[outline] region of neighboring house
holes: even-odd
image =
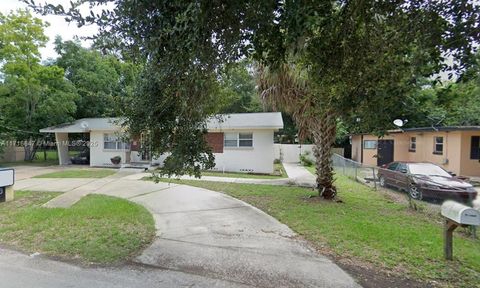
[[[352,159],[365,164],[373,166],[379,166],[394,161],[429,162],[443,166],[447,170],[453,172],[458,175],[473,176],[480,176],[480,126],[451,126],[435,128],[430,127],[422,128],[408,128],[401,130],[393,130],[388,132],[388,134],[381,138],[370,134],[362,134],[352,135]]]
[[[206,137],[214,152],[216,165],[214,170],[265,173],[273,173],[274,150],[273,146],[274,132],[284,127],[281,113],[273,112],[271,113],[245,113],[218,115],[208,120],[207,125],[208,133]],[[140,152],[146,150],[141,148],[143,142],[141,138],[126,141],[124,131],[120,124],[122,118],[85,118],[74,122],[41,129],[41,133],[55,133],[57,143],[60,165],[70,164],[68,153],[68,134],[75,133],[89,134],[90,140],[90,166],[113,166],[110,159],[115,156],[121,156],[121,164],[142,163],[157,164],[162,165],[165,155],[153,160],[149,154]]]

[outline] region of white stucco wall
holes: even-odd
[[[242,147],[236,148],[224,147],[223,153],[214,153],[216,165],[214,170],[225,171],[245,172],[264,173],[273,173],[274,152],[273,141],[274,130],[252,130],[246,131],[239,131],[242,132],[253,132],[253,147]],[[240,132],[237,130],[224,130],[223,133],[234,132]]]
[[[218,171],[235,172],[271,173],[273,172],[274,151],[274,144],[273,140],[274,130],[225,130],[219,131],[215,130],[214,132],[222,132],[226,133],[233,132],[253,132],[253,147],[242,147],[236,148],[224,147],[223,153],[214,153],[216,166],[212,170]],[[163,155],[158,159],[154,159],[151,163],[156,163],[162,166],[163,162],[167,155]]]
[[[272,130],[221,130],[225,133],[232,132],[253,132],[253,147],[246,147],[236,148],[224,147],[223,153],[214,153],[216,165],[213,170],[224,171],[242,172],[269,173],[273,173],[274,149],[273,137],[274,131]],[[92,146],[90,149],[90,166],[112,166],[110,158],[118,155],[122,157],[122,164],[125,163],[128,151],[120,150],[107,150],[103,149],[103,137],[104,133],[113,133],[110,131],[92,131],[90,134],[90,139]],[[132,162],[141,160],[137,152],[132,152],[130,157]],[[161,166],[166,155],[163,155],[157,159],[151,161]]]
[[[300,163],[300,154],[304,154],[305,152],[309,152],[308,158],[313,161],[316,161],[313,153],[313,149],[314,145],[310,144],[274,144],[274,155],[275,159],[279,159],[285,163]],[[344,156],[344,148],[332,148],[332,152],[339,155]]]
[[[90,131],[90,141],[91,145],[90,150],[90,166],[115,166],[111,162],[111,158],[116,156],[120,156],[122,158],[121,161],[122,164],[126,163],[127,155],[128,151],[124,150],[108,150],[104,149],[104,133],[114,133],[111,131]]]

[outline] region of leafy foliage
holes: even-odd
[[[0,51],[2,66],[1,71],[3,80],[0,91],[0,126],[14,139],[24,141],[25,155],[25,160],[32,160],[39,140],[43,137],[37,131],[47,126],[64,122],[71,120],[76,108],[75,103],[76,94],[75,89],[71,83],[64,79],[64,70],[57,66],[45,66],[40,64],[40,58],[39,47],[44,46],[48,38],[44,34],[44,28],[48,25],[35,18],[27,11],[20,10],[5,16],[0,14]]]
[[[228,65],[246,56],[252,57],[275,74],[284,73],[291,76],[277,79],[290,80],[307,88],[308,93],[301,92],[293,105],[302,109],[293,113],[304,117],[295,117],[301,135],[317,133],[315,140],[320,189],[332,189],[333,183],[329,150],[335,139],[337,118],[345,121],[360,118],[359,126],[381,133],[387,128],[393,117],[404,114],[412,100],[406,96],[418,88],[418,79],[427,78],[441,70],[459,71],[471,65],[473,46],[479,38],[479,10],[476,2],[451,0],[443,1],[415,0],[411,1],[221,1],[114,1],[115,9],[82,17],[78,7],[86,1],[95,6],[109,1],[100,0],[77,0],[68,8],[49,4],[35,8],[41,11],[65,16],[81,25],[94,22],[100,26],[97,44],[116,49],[125,56],[146,61],[142,84],[127,113],[132,129],[139,131],[151,131],[152,146],[156,155],[171,150],[171,155],[166,162],[169,170],[176,173],[198,173],[203,163],[207,169],[213,162],[212,155],[202,136],[205,132],[205,120],[217,110],[220,76]],[[445,67],[444,56],[449,54],[455,60],[452,67]],[[307,124],[313,118],[315,125]]]
[[[412,106],[411,113],[405,115],[405,118],[409,120],[408,127],[436,126],[455,125],[480,125],[480,54],[477,54],[475,63],[464,73],[463,77],[454,82],[451,81],[444,84],[427,86],[414,94],[415,103]]]
[[[256,90],[255,75],[254,76],[253,66],[247,60],[242,60],[242,61],[232,64],[220,78],[221,91],[217,101],[221,101],[222,103],[220,110],[221,113],[235,113],[258,112],[262,112],[262,105],[258,94]]]
[[[138,74],[139,67],[127,61],[120,61],[115,55],[109,54],[103,55],[95,49],[82,47],[79,41],[63,41],[58,36],[55,40],[55,49],[59,56],[54,63],[65,70],[65,77],[73,83],[79,96],[76,101],[77,110],[75,114],[76,119],[92,117],[114,117],[120,115],[127,98],[133,94],[134,87],[134,83]]]

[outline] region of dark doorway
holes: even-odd
[[[377,165],[379,166],[390,163],[394,161],[394,140],[378,140],[377,159]]]

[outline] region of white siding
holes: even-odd
[[[90,151],[90,166],[115,166],[111,162],[111,158],[116,156],[120,156],[122,158],[121,162],[122,164],[126,163],[127,155],[127,151],[123,150],[104,150],[104,133],[112,133],[112,131],[90,131],[90,140],[91,144]]]

